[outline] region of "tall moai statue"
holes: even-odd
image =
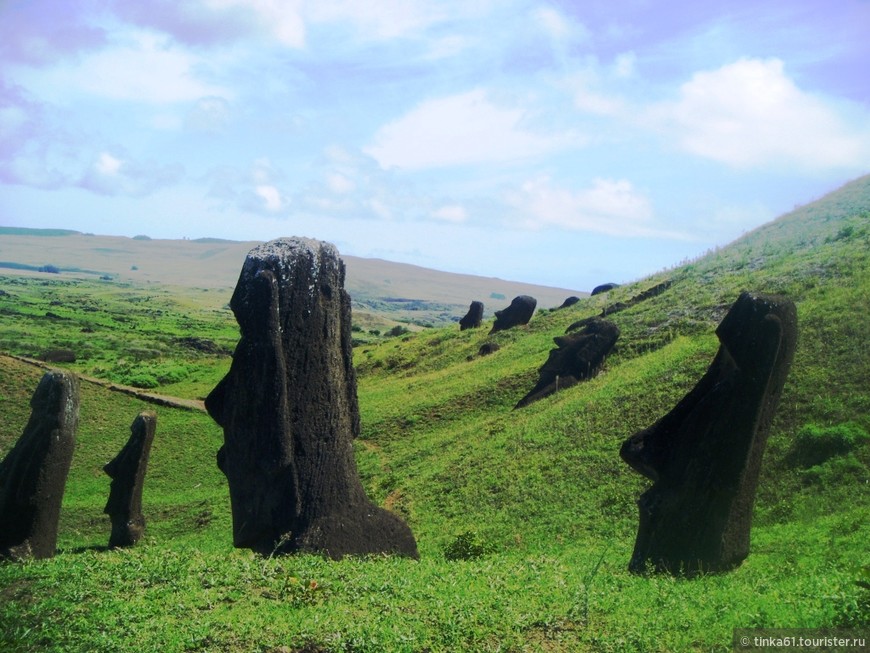
[[[655,482],[639,499],[640,524],[629,569],[639,574],[649,570],[690,575],[728,570],[739,565],[749,554],[752,511],[762,459],[771,423],[793,358],[797,337],[796,308],[790,300],[780,297],[742,293],[716,330],[721,344],[715,359],[697,385],[665,417],[624,441],[620,453],[626,463]]]
[[[59,515],[75,445],[75,437],[79,414],[79,387],[76,377],[64,371],[52,370],[44,374],[37,387],[31,400],[31,415],[22,435],[0,464],[0,557],[17,559],[53,557],[56,551]]]
[[[259,246],[249,251],[230,305],[242,331],[229,372],[205,400],[208,412],[224,430],[224,443],[218,453],[218,465],[228,478],[232,510],[234,546],[268,554],[275,552],[318,552],[337,559],[343,556],[388,553],[417,557],[416,542],[409,528],[399,517],[371,503],[365,494],[358,475],[352,444],[360,429],[356,379],[352,362],[350,297],[344,289],[345,266],[333,244],[302,238],[283,238]]]
[[[143,411],[136,417],[131,426],[131,435],[127,442],[114,459],[103,467],[104,472],[111,477],[110,494],[103,513],[110,515],[112,527],[108,546],[112,548],[129,547],[140,540],[145,530],[145,519],[142,512],[142,491],[151,448],[156,430],[157,416],[154,411]]]

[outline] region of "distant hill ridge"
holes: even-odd
[[[121,283],[153,283],[194,288],[218,289],[229,291],[234,287],[246,255],[258,243],[209,238],[190,240],[153,239],[146,236],[127,237],[86,234],[72,230],[1,227],[0,235],[0,268],[35,271],[49,265],[62,272],[102,276]],[[342,255],[347,267],[346,287],[354,302],[354,311],[389,314],[393,317],[432,325],[459,319],[473,300],[483,301],[488,315],[508,305],[515,295],[527,294],[537,298],[539,308],[557,307],[569,296],[587,296],[587,292],[473,275],[451,273],[388,260]]]

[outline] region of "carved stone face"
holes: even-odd
[[[344,289],[344,267],[333,245],[305,239],[282,239],[259,246],[249,253],[230,304],[242,331],[229,373],[206,399],[206,409],[224,430],[224,444],[218,454],[218,465],[228,478],[233,515],[234,545],[269,554],[279,546],[289,550],[309,549],[328,550],[331,555],[370,550],[369,543],[344,542],[339,532],[325,543],[313,534],[327,532],[321,524],[338,513],[344,514],[341,523],[352,524],[357,510],[374,514],[379,510],[369,503],[359,481],[351,443],[359,432],[359,414],[352,361],[350,300]]]
[[[796,314],[794,304],[784,298],[742,294],[716,330],[722,346],[703,378],[677,406],[654,424],[625,441],[620,452],[625,461],[655,484],[639,498],[640,524],[630,569],[643,572],[649,564],[659,570],[692,572],[721,570],[736,566],[748,555],[752,508],[762,457],[771,421],[791,363],[796,342]]]

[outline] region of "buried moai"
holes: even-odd
[[[56,548],[60,510],[73,454],[79,413],[79,392],[78,381],[73,375],[63,371],[54,370],[44,373],[30,402],[32,413],[22,435],[0,464],[0,557],[17,559],[54,557]]]
[[[108,546],[112,548],[132,546],[143,536],[145,528],[145,521],[142,511],[142,491],[151,447],[156,429],[157,415],[152,411],[142,411],[132,423],[130,438],[114,459],[103,467],[104,472],[112,478],[109,497],[103,513],[110,515],[112,527]]]
[[[208,412],[224,430],[224,443],[218,454],[218,465],[229,481],[235,547],[251,549],[260,553],[318,552],[333,557],[387,553],[418,557],[416,542],[408,526],[395,515],[371,503],[361,485],[353,453],[353,440],[359,433],[360,423],[355,372],[352,363],[350,297],[344,289],[345,266],[333,244],[308,239],[288,238],[267,242],[249,251],[230,304],[242,333],[229,372],[205,400]]]
[[[781,297],[742,293],[716,330],[721,345],[715,359],[697,385],[665,417],[624,441],[620,453],[626,463],[655,482],[638,500],[640,522],[629,570],[640,574],[647,570],[692,575],[698,573],[724,571],[738,566],[748,555],[753,504],[761,463],[769,430],[792,360],[797,337],[795,304]]]
[[[484,306],[483,302],[477,301],[472,301],[468,311],[464,317],[459,321],[460,331],[480,327],[484,313]]]
[[[490,333],[508,329],[518,326],[527,324],[531,319],[535,311],[537,303],[536,299],[527,295],[521,295],[514,298],[509,306],[501,310],[495,312],[496,318]]]
[[[557,348],[550,351],[548,359],[539,370],[539,380],[532,390],[516,404],[515,408],[520,408],[560,390],[572,386],[581,381],[592,378],[599,370],[618,339],[620,332],[616,325],[609,321],[595,317],[585,321],[583,330],[554,338]]]

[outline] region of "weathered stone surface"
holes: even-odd
[[[145,530],[145,519],[142,512],[142,491],[152,443],[156,432],[157,416],[153,411],[144,411],[137,416],[131,426],[131,435],[127,442],[115,458],[103,467],[103,471],[112,478],[109,497],[103,513],[110,515],[112,526],[108,547],[112,548],[132,546],[140,540]]]
[[[468,312],[459,322],[461,331],[467,329],[480,327],[483,318],[484,310],[484,304],[479,301],[472,301]]]
[[[490,333],[508,329],[517,326],[527,324],[531,319],[534,313],[537,303],[536,299],[527,295],[521,295],[514,298],[509,306],[499,311],[495,311],[495,321]]]
[[[319,552],[335,558],[350,554],[394,553],[417,558],[416,542],[409,528],[401,519],[369,502],[359,480],[352,444],[360,429],[355,372],[352,364],[350,299],[344,288],[345,266],[333,244],[292,237],[257,246],[248,254],[230,304],[242,331],[229,372],[206,399],[207,410],[224,430],[224,443],[218,454],[218,464],[229,480],[235,546],[264,553],[300,551]]]
[[[600,284],[593,289],[591,293],[592,296],[604,293],[609,291],[615,288],[619,287],[619,284],[611,282],[608,283]]]
[[[53,557],[55,553],[61,505],[75,445],[75,437],[79,412],[79,391],[77,379],[71,374],[53,369],[43,376],[31,400],[31,415],[22,435],[0,464],[0,556],[16,559]]]
[[[603,365],[606,357],[613,348],[620,334],[619,329],[611,322],[598,318],[591,318],[582,331],[554,338],[557,348],[550,351],[548,359],[539,371],[539,380],[533,389],[516,404],[515,408],[520,408],[560,390],[593,377]]]
[[[797,336],[795,305],[786,298],[742,293],[716,331],[722,345],[710,367],[694,389],[681,400],[673,410],[646,429],[625,440],[620,455],[634,469],[655,482],[639,499],[640,523],[630,569],[639,573],[650,570],[690,574],[723,571],[737,566],[748,556],[752,511],[759,472],[769,430],[794,353]]]
[[[571,306],[579,302],[580,298],[575,296],[567,297],[559,307],[557,307],[557,311]]]

